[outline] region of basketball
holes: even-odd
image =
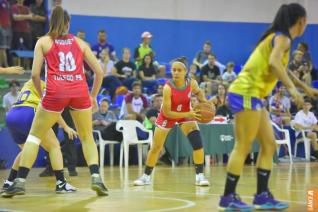
[[[215,110],[212,104],[208,103],[198,103],[194,108],[194,110],[199,110],[201,115],[201,117],[198,121],[202,123],[208,123],[212,121],[215,115]]]

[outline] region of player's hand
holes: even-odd
[[[310,97],[313,98],[317,98],[318,96],[318,90],[311,87],[306,87],[306,89],[304,89],[305,93]]]
[[[17,74],[21,75],[25,72],[23,68],[19,66],[14,66],[6,68],[7,69],[7,73],[10,74]]]
[[[64,130],[67,134],[69,139],[71,140],[75,140],[73,139],[77,138],[77,132],[71,128],[70,127],[66,127]]]
[[[292,88],[288,90],[291,96],[293,101],[297,106],[297,107],[301,107],[304,103],[304,101],[303,97],[298,91],[295,87],[293,88]]]
[[[92,105],[92,113],[94,113],[98,111],[98,104],[96,98],[90,97],[90,98]]]
[[[188,113],[188,118],[193,118],[197,120],[199,120],[201,117],[200,111],[198,110],[190,110]]]

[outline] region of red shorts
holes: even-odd
[[[64,108],[68,106],[69,107],[72,109],[76,110],[80,110],[89,109],[91,106],[91,101],[89,96],[83,97],[63,98],[58,98],[46,95],[42,100],[41,104],[44,109],[48,111],[57,112],[61,112],[65,109]]]
[[[194,122],[197,120],[189,118],[173,119],[169,119],[159,114],[156,120],[156,126],[160,128],[169,129],[173,128],[173,126],[177,123],[181,124],[183,123],[190,122]]]

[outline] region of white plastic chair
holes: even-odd
[[[137,145],[138,147],[138,163],[140,168],[142,165],[142,156],[143,144],[147,144],[152,145],[153,137],[153,133],[152,131],[147,129],[139,122],[135,120],[121,120],[117,122],[116,126],[116,130],[122,132],[123,134],[123,142],[121,143],[120,154],[120,167],[122,167],[123,160],[123,156],[125,160],[125,168],[128,168],[129,158],[129,145]],[[137,134],[136,128],[140,128],[143,132],[148,132],[148,138],[145,140],[139,140]]]
[[[301,130],[295,129],[295,122],[293,121],[292,120],[291,125],[292,129],[295,130],[296,134],[299,133],[301,134],[301,137],[297,138],[297,135],[296,137],[294,153],[295,158],[296,157],[298,144],[300,143],[304,143],[305,157],[306,161],[310,161],[310,152],[311,148],[310,139],[306,137],[305,130]]]
[[[101,135],[101,132],[98,130],[93,130],[94,133],[97,133],[98,137],[97,139],[99,147],[100,166],[101,170],[104,166],[104,162],[105,146],[108,145],[109,145],[110,165],[113,166],[114,164],[114,144],[120,144],[120,142],[116,141],[104,140]]]
[[[281,139],[276,139],[275,137],[275,140],[276,144],[281,145],[285,145],[283,144],[287,145],[288,149],[289,159],[290,157],[290,163],[293,163],[292,156],[291,148],[290,137],[289,131],[287,129],[283,129],[278,126],[277,124],[272,121],[271,122],[271,123],[273,127],[276,131],[284,134],[283,138]],[[277,151],[277,155],[279,155],[279,151],[280,149],[278,146]]]

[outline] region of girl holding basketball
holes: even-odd
[[[318,94],[317,90],[309,87],[296,78],[290,71],[286,72],[292,39],[302,35],[306,26],[306,11],[300,4],[292,3],[287,5],[285,4],[280,7],[272,24],[262,37],[238,77],[231,85],[229,89],[228,98],[229,104],[232,111],[235,115],[235,131],[236,141],[227,166],[227,174],[224,194],[221,198],[219,204],[219,210],[224,211],[250,211],[254,209],[269,210],[281,210],[288,208],[288,204],[275,199],[269,190],[268,185],[270,175],[272,167],[273,156],[276,151],[276,145],[273,130],[268,113],[263,103],[263,99],[271,93],[278,80],[282,81],[288,90],[295,103],[299,105],[303,104],[303,98],[294,85],[301,87],[309,96],[314,96]],[[260,142],[260,149],[256,165],[257,167],[257,190],[253,202],[253,207],[241,201],[235,190],[236,186],[241,174],[246,157],[250,152],[252,144],[255,138]]]
[[[196,120],[201,118],[200,111],[195,111],[190,108],[191,94],[193,94],[198,98],[199,102],[208,102],[204,95],[203,91],[199,88],[197,82],[194,80],[187,79],[187,67],[185,58],[178,58],[172,64],[172,80],[167,81],[163,89],[163,101],[161,109],[156,121],[156,127],[154,133],[153,143],[147,157],[145,170],[143,175],[138,179],[134,181],[134,185],[141,186],[150,184],[150,176],[158,158],[159,153],[162,149],[167,136],[171,128],[177,123],[179,123],[182,131],[188,138],[193,148],[193,156],[196,172],[196,179],[195,184],[201,186],[209,186],[209,181],[204,176],[203,172],[204,154],[200,132]]]

